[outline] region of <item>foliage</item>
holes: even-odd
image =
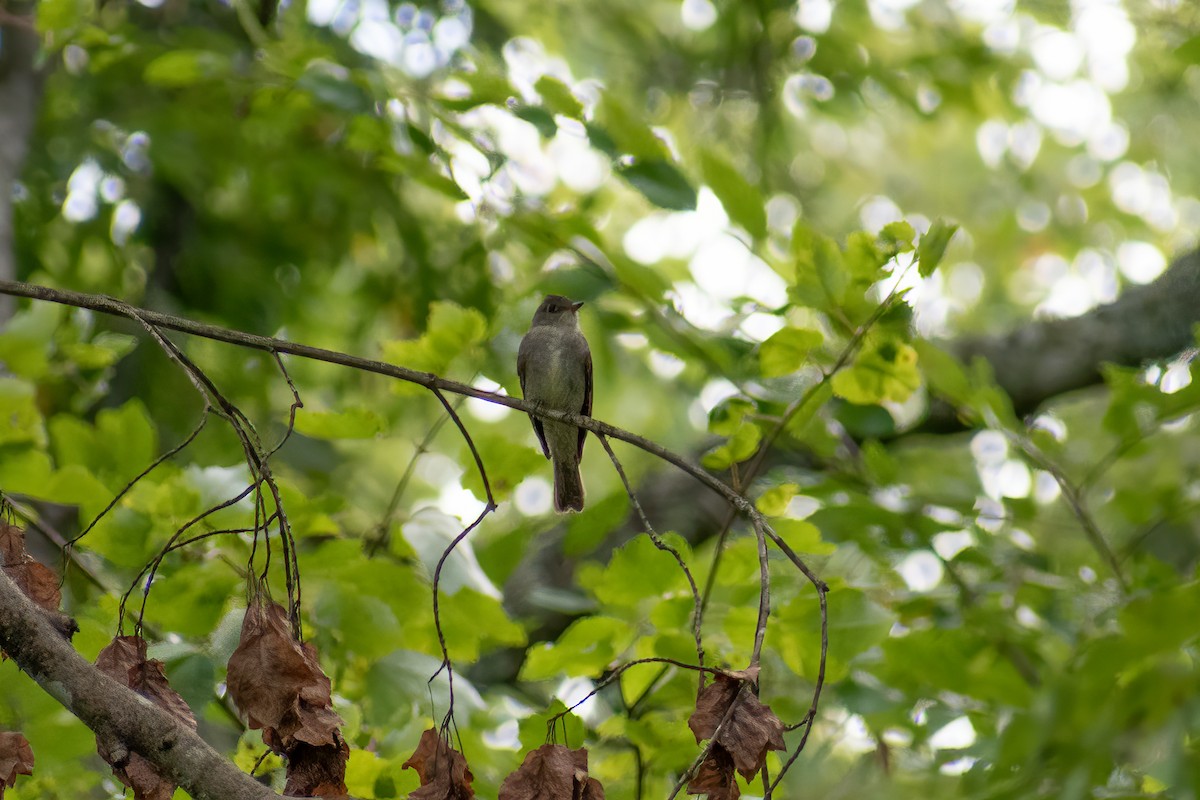
[[[22,280],[98,292],[235,328],[380,359],[516,394],[516,347],[543,292],[580,298],[597,374],[594,415],[693,457],[742,489],[829,586],[827,682],[810,738],[778,796],[973,797],[1197,796],[1197,673],[1197,367],[1185,357],[1137,369],[1107,368],[1104,389],[1058,399],[1030,420],[1018,419],[984,363],[958,364],[937,340],[1087,309],[1152,276],[1195,233],[1200,176],[1193,157],[1200,22],[1188,4],[858,2],[590,2],[288,3],[264,26],[248,4],[171,0],[133,4],[41,0],[36,15],[51,70],[16,199],[16,250]],[[345,781],[358,798],[406,797],[420,788],[408,758],[450,704],[432,613],[431,579],[445,546],[484,508],[484,489],[461,437],[428,392],[328,364],[285,359],[304,406],[272,464],[295,540],[302,614],[350,748]],[[588,509],[569,521],[550,516],[549,472],[523,416],[471,399],[456,406],[482,455],[499,505],[442,566],[440,620],[455,672],[456,724],[476,793],[489,798],[547,739],[547,724],[621,664],[644,657],[695,663],[691,590],[673,558],[640,535],[615,549],[632,507],[598,442],[585,450]],[[207,536],[164,556],[145,604],[144,637],[206,736],[248,770],[264,751],[219,694],[244,615],[255,506],[244,497],[189,527],[199,513],[238,496],[251,481],[239,441],[215,418],[183,450],[141,478],[73,549],[62,595],[90,660],[115,633],[121,595],[139,613],[142,570],[177,532]],[[76,536],[142,471],[196,428],[205,404],[140,327],[49,304],[28,303],[0,331],[0,485],[50,563],[54,535]],[[554,725],[555,744],[587,749],[586,770],[610,798],[664,797],[700,751],[685,721],[696,701],[696,673],[661,663],[635,665]],[[691,513],[703,488],[654,492],[667,467],[637,450],[617,447],[649,517],[708,589],[702,631],[708,664],[743,669],[753,650],[759,570],[755,538],[740,519],[722,538]],[[0,665],[0,727],[22,730],[38,760],[7,797],[105,797],[114,787],[87,731],[8,662]],[[810,584],[771,550],[772,604],[758,698],[788,726],[804,720],[820,667],[820,607]],[[273,448],[286,434],[292,394],[269,355],[171,334]],[[950,401],[973,431],[937,437],[914,434],[931,399]],[[285,560],[274,537],[267,583],[282,597]],[[772,777],[792,753],[765,753]]]

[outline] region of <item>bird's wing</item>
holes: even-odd
[[[584,416],[591,416],[593,397],[593,365],[590,350],[585,343],[585,388],[583,404],[579,413]],[[581,427],[578,431],[578,444],[577,457],[581,461],[587,430]]]
[[[518,356],[517,371],[523,397],[527,400],[525,383],[527,356],[527,351],[524,338],[518,351]],[[544,432],[542,421],[538,418],[531,415],[530,418],[534,429],[546,458],[549,459],[550,455]]]

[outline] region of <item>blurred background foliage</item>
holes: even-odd
[[[1195,247],[1200,191],[1200,10],[1182,0],[609,0],[447,0],[440,4],[323,0],[258,7],[243,0],[41,0],[35,16],[48,73],[29,157],[14,193],[20,279],[98,293],[225,326],[387,360],[515,394],[516,347],[543,292],[581,298],[597,376],[594,414],[719,469],[755,499],[831,586],[829,681],[812,738],[777,796],[1195,798],[1200,789],[1198,438],[1199,385],[1189,355],[1106,374],[1106,387],[1055,400],[1031,420],[1017,420],[984,370],[956,365],[932,342],[1013,327],[1035,316],[1077,316],[1158,275],[1173,255]],[[275,464],[299,547],[306,633],[318,646],[353,748],[347,783],[358,798],[405,797],[417,780],[400,766],[446,705],[433,626],[428,575],[443,547],[483,506],[469,453],[432,396],[333,365],[287,359],[305,406]],[[522,416],[473,400],[461,404],[501,505],[449,562],[442,605],[450,652],[464,672],[457,721],[481,798],[545,738],[545,719],[620,661],[655,655],[691,660],[690,594],[675,564],[641,537],[612,552],[630,505],[597,442],[586,449],[587,511],[567,520],[550,515],[549,471]],[[137,473],[196,426],[202,405],[185,378],[136,328],[76,310],[25,303],[0,332],[0,484],[47,540],[75,535]],[[80,543],[65,586],[81,652],[92,658],[115,631],[119,596],[175,530],[249,481],[234,435],[211,423],[188,449],[150,474]],[[212,740],[249,770],[264,748],[231,714],[220,683],[240,625],[247,536],[212,537],[167,557],[145,609],[152,649]],[[685,724],[695,692],[692,673],[641,666],[579,709],[568,730],[612,798],[662,798],[698,750]],[[664,465],[620,447],[649,513],[711,590],[703,631],[710,659],[740,669],[752,647],[758,569],[753,536],[735,524],[715,570],[716,527],[688,523],[702,487],[662,492]],[[0,725],[25,731],[37,756],[36,774],[9,791],[18,798],[80,798],[120,794],[93,751],[92,735],[8,663],[0,665]],[[761,695],[788,724],[804,717],[816,674],[819,616],[811,586],[772,558],[773,600]],[[270,358],[208,341],[175,339],[271,441],[282,436],[292,395]],[[978,430],[939,437],[919,432],[930,397],[949,398]],[[205,519],[200,531],[241,526],[253,516],[243,503]],[[766,440],[771,452],[758,475],[738,467]],[[1085,522],[1105,536],[1111,559],[1084,533]]]

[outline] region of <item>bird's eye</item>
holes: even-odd
[[[558,310],[558,306],[551,304],[546,307],[546,311],[550,313],[556,313]]]

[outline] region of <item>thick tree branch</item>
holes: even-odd
[[[280,797],[248,775],[164,711],[108,677],[80,656],[51,626],[37,608],[4,573],[0,571],[0,647],[46,691],[104,740],[119,741],[148,760],[163,774],[198,800],[260,800]]]
[[[1009,394],[1019,415],[1030,413],[1051,397],[1101,382],[1100,366],[1105,363],[1135,367],[1149,360],[1169,358],[1194,343],[1193,327],[1200,322],[1200,249],[1178,257],[1164,274],[1150,284],[1128,288],[1116,301],[1074,318],[1033,322],[1007,334],[964,339],[951,344],[950,351],[966,362],[979,355],[992,365],[997,384]],[[936,432],[961,428],[951,407],[936,404],[923,430]]]

